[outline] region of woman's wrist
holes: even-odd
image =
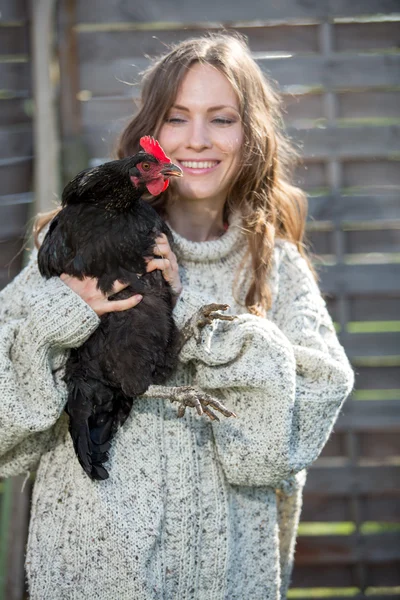
[[[90,306],[86,303],[57,277],[42,281],[43,285],[39,289],[35,289],[29,298],[30,313],[29,324],[32,338],[36,339],[39,344],[69,348],[77,347],[83,344],[96,328],[100,322],[99,318]]]

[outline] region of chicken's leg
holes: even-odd
[[[180,404],[178,411],[178,417],[183,417],[185,413],[186,407],[191,407],[196,408],[198,415],[206,414],[211,420],[219,420],[213,409],[228,417],[232,416],[236,417],[235,413],[226,408],[220,401],[208,394],[192,386],[185,386],[171,387],[167,386],[153,385],[143,394],[143,397],[163,398]],[[221,304],[213,303],[202,307],[195,313],[193,317],[186,322],[179,334],[179,352],[187,341],[194,336],[198,344],[200,340],[201,330],[205,325],[211,324],[214,319],[231,321],[235,319],[235,316],[221,314],[215,311],[225,310],[230,306],[226,304]]]
[[[198,415],[206,414],[210,419],[219,421],[218,417],[210,407],[227,417],[233,416],[236,417],[235,413],[229,410],[218,400],[206,393],[196,388],[189,386],[167,387],[168,386],[151,385],[148,389],[141,397],[161,398],[168,399],[172,402],[176,402],[180,403],[178,410],[178,417],[184,417],[186,407],[191,407],[196,408]]]

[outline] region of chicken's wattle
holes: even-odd
[[[165,179],[161,177],[150,181],[146,183],[146,186],[148,190],[152,195],[156,196],[162,193],[162,192],[166,190],[169,184],[169,180],[163,180]]]

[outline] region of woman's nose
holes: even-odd
[[[187,148],[190,148],[198,152],[204,149],[209,148],[212,146],[208,130],[205,123],[198,121],[194,120],[191,125],[188,132],[187,144]]]

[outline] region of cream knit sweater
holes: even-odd
[[[246,248],[238,217],[232,218],[228,231],[217,241],[194,243],[174,234],[184,289],[173,312],[179,328],[203,304],[213,302],[230,303],[230,312],[239,316],[233,322],[217,321],[203,329],[199,344],[193,337],[183,346],[177,371],[168,384],[194,384],[218,397],[239,416],[214,424],[187,408],[184,419],[176,418],[177,406],[156,398],[136,400],[129,418],[114,439],[108,465],[110,479],[95,483],[85,475],[74,454],[65,413],[66,389],[62,376],[68,349],[82,344],[96,328],[100,320],[88,305],[56,277],[45,282],[38,273],[35,254],[26,268],[0,295],[0,477],[33,470],[39,463],[34,490],[26,565],[31,600],[248,600],[276,600],[285,598],[289,582],[306,468],[317,458],[328,438],[339,411],[353,384],[353,373],[336,335],[322,298],[306,264],[292,243],[277,241],[271,283],[274,304],[266,319],[248,314],[232,297],[234,275]],[[249,268],[239,285],[243,301]]]

